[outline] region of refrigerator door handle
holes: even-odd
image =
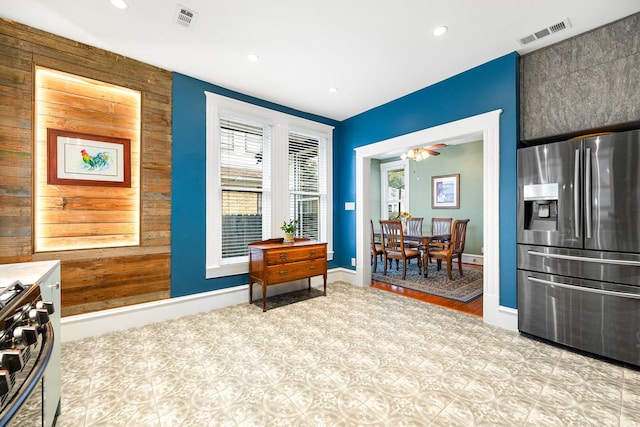
[[[569,289],[584,292],[588,292],[603,295],[614,296],[626,298],[640,299],[640,294],[636,294],[624,292],[620,292],[600,289],[597,289],[573,285],[557,282],[550,281],[536,278],[528,275],[527,279],[532,282],[546,285]]]
[[[591,185],[591,148],[587,148],[585,158],[585,199],[584,203],[586,232],[586,238],[591,238],[591,230],[592,222],[591,201],[592,190]]]
[[[556,254],[546,253],[529,250],[527,253],[529,255],[549,258],[569,260],[576,261],[596,263],[601,264],[610,264],[628,266],[640,266],[640,261],[627,260],[611,259],[607,259],[584,257],[570,255]]]
[[[580,150],[576,148],[575,153],[575,157],[574,180],[573,184],[574,186],[574,219],[575,237],[580,237],[580,231],[581,227],[580,218],[580,192],[579,187],[580,179],[579,181],[580,173]]]

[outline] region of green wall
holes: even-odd
[[[482,157],[483,141],[479,141],[458,145],[450,146],[440,149],[441,155],[437,157],[430,157],[419,162],[410,161],[409,172],[409,211],[414,216],[426,218],[422,227],[426,233],[430,230],[430,222],[432,217],[450,217],[454,219],[470,219],[467,230],[465,253],[478,255],[482,255],[483,237],[483,162]],[[460,174],[460,209],[431,209],[431,176]],[[375,225],[378,219],[381,201],[380,178],[380,162],[372,159],[371,166],[371,214]]]

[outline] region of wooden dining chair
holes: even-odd
[[[406,235],[409,236],[422,236],[422,229],[424,218],[420,217],[414,217],[407,220],[407,224]]]
[[[382,234],[384,255],[383,259],[384,263],[384,274],[387,275],[387,260],[396,260],[396,267],[401,259],[403,266],[402,277],[403,281],[406,277],[407,260],[415,258],[418,260],[419,275],[422,273],[422,261],[421,250],[412,248],[405,247],[404,234],[401,220],[380,220]]]
[[[405,236],[413,236],[422,237],[422,227],[424,219],[423,217],[413,217],[406,220],[406,225]],[[409,240],[405,240],[405,246],[414,249],[422,249],[421,247],[422,243],[417,241]],[[410,259],[408,261],[410,264]]]
[[[452,279],[452,263],[455,257],[457,259],[460,276],[463,276],[462,263],[462,257],[465,246],[467,224],[471,220],[467,219],[464,220],[456,220],[453,222],[451,239],[449,242],[448,247],[439,249],[429,249],[429,257],[435,259],[437,262],[437,270],[441,270],[442,260],[446,261],[447,265],[447,271],[449,279]]]
[[[372,260],[371,260],[373,268],[373,272],[377,272],[377,266],[378,256],[380,256],[382,262],[384,255],[384,251],[382,243],[376,241],[375,236],[374,228],[372,219],[370,221],[371,246],[371,254]]]
[[[451,230],[452,218],[432,218],[431,223],[431,228],[430,235],[433,236],[451,235]],[[434,250],[439,250],[446,249],[450,240],[442,238],[431,238],[429,242],[429,251]],[[429,262],[432,262],[431,258],[429,258]]]

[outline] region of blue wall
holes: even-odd
[[[205,216],[206,212],[206,102],[205,91],[214,93],[336,127],[338,122],[325,118],[302,112],[245,95],[174,72],[173,79],[173,100],[172,189],[171,296],[175,297],[239,285],[247,283],[247,274],[205,280],[206,232]]]
[[[338,144],[334,144],[334,236],[342,236],[334,239],[335,261],[338,265],[349,268],[351,258],[355,256],[355,211],[344,211],[344,203],[355,200],[355,148],[420,130],[498,109],[503,109],[500,119],[500,281],[501,285],[500,304],[515,309],[516,302],[516,151],[518,143],[519,97],[518,54],[512,53],[472,69],[456,76],[360,114],[341,123],[336,132]]]
[[[172,238],[171,297],[245,284],[247,280],[245,275],[205,280],[205,239],[206,109],[205,90],[261,106],[334,126],[334,212],[334,260],[329,266],[350,268],[350,259],[355,256],[355,212],[342,209],[345,202],[355,201],[355,155],[354,148],[423,129],[498,109],[503,110],[500,120],[500,231],[500,255],[501,305],[516,307],[516,151],[518,140],[518,55],[512,53],[401,98],[340,122],[302,112],[254,98],[176,73],[173,80]]]

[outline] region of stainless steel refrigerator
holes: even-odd
[[[521,332],[622,362],[640,366],[640,131],[629,131],[518,149],[518,284],[518,327]]]

